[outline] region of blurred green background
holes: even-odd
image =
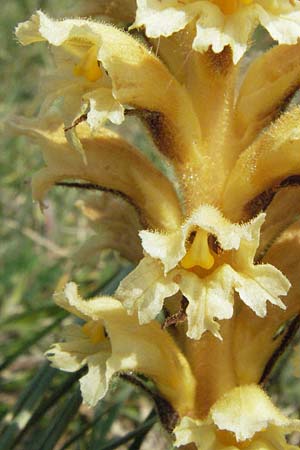
[[[87,221],[80,213],[74,202],[80,197],[77,192],[61,188],[54,189],[48,198],[48,207],[43,215],[31,198],[30,177],[42,164],[41,152],[24,138],[11,136],[7,132],[3,121],[13,114],[34,115],[38,110],[39,100],[36,96],[40,75],[49,62],[49,54],[44,43],[23,48],[15,41],[14,28],[18,22],[26,20],[36,9],[41,8],[54,16],[67,14],[69,7],[76,7],[74,0],[6,0],[1,3],[0,30],[1,43],[0,52],[1,78],[0,89],[1,101],[0,105],[1,127],[1,201],[0,292],[1,298],[0,337],[0,450],[19,449],[26,450],[79,449],[100,450],[118,448],[135,450],[142,448],[169,449],[170,445],[157,425],[150,401],[136,389],[121,381],[117,381],[110,395],[93,410],[82,406],[78,388],[78,374],[68,375],[48,367],[43,355],[51,343],[59,337],[59,325],[66,315],[52,303],[52,294],[62,276],[67,274],[80,285],[85,296],[104,286],[104,292],[110,293],[116,285],[119,272],[126,271],[126,266],[114,253],[109,253],[91,266],[76,267],[69,257],[91,234]],[[278,366],[273,376],[271,392],[287,412],[300,412],[300,382],[293,377],[287,355]],[[147,151],[149,145],[132,125],[131,130],[135,140]]]

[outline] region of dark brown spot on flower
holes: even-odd
[[[215,236],[211,234],[208,237],[208,243],[209,247],[215,254],[220,255],[223,251],[223,250],[216,236]]]
[[[176,326],[181,323],[185,322],[187,318],[186,310],[189,303],[187,299],[183,295],[181,302],[180,308],[178,312],[166,318],[162,326],[163,329],[167,328],[172,325]]]
[[[154,142],[162,154],[169,158],[178,160],[179,156],[177,152],[175,155],[174,149],[177,147],[174,144],[173,135],[170,127],[163,113],[156,111],[152,111],[145,109],[135,109],[133,110],[127,110],[125,115],[133,115],[139,118],[143,123],[149,131]]]

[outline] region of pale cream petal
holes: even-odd
[[[93,344],[87,336],[83,333],[82,326],[73,324],[65,327],[64,326],[63,335],[64,342],[57,343],[51,346],[46,355],[52,366],[68,372],[75,372],[88,363],[89,356],[99,352],[110,354],[109,343],[105,341],[99,344]],[[77,309],[71,306],[67,297],[62,293],[56,293],[56,303],[60,306],[78,316],[83,317],[83,314],[78,313]],[[77,295],[77,291],[70,286],[68,286],[67,294],[69,297]]]
[[[274,405],[270,399],[258,385],[245,385],[234,389],[224,395],[221,399],[217,401],[211,409],[211,416],[213,421],[219,429],[231,431],[235,434],[238,441],[243,441],[252,438],[255,433],[262,431],[270,425],[274,425],[278,427],[284,427],[288,425],[289,419],[280,412]]]
[[[163,265],[156,259],[146,255],[140,262],[138,266],[126,277],[122,280],[115,294],[116,298],[121,301],[130,314],[137,310],[139,318],[141,324],[147,323],[154,319],[162,309],[165,298],[172,296],[179,290],[178,285],[172,280],[171,275],[167,276],[164,275]]]
[[[197,33],[193,45],[194,49],[201,52],[206,51],[211,45],[214,52],[219,53],[223,50],[225,46],[229,45],[232,49],[233,61],[235,65],[239,61],[246,51],[249,44],[249,39],[257,24],[256,15],[256,8],[252,6],[238,9],[234,14],[228,15],[224,15],[218,7],[209,1],[204,1],[199,4],[200,13],[197,23]]]
[[[30,20],[24,22],[19,24],[16,29],[16,36],[22,45],[28,45],[34,42],[41,41],[46,41],[55,46],[59,46],[69,39],[73,41],[74,46],[84,46],[88,43],[96,43],[98,37],[94,35],[97,31],[97,24],[94,22],[81,19],[75,19],[53,20],[41,11],[38,11],[32,15]]]
[[[157,38],[160,36],[168,36],[184,28],[194,17],[193,10],[186,5],[182,4],[176,0],[165,0],[162,2],[158,0],[137,0],[137,9],[135,23],[131,26],[134,28],[144,26],[148,37]]]
[[[300,112],[299,107],[295,107],[280,118],[245,151],[241,154],[229,176],[223,198],[223,204],[222,209],[226,215],[232,220],[239,221],[257,214],[259,209],[263,209],[266,205],[263,204],[263,198],[259,200],[258,196],[263,194],[265,191],[270,192],[275,187],[278,189],[280,182],[289,177],[300,173],[300,160],[299,156],[300,140],[300,130],[299,126]]]
[[[43,126],[37,121],[33,121],[16,117],[10,120],[10,125],[16,132],[32,137],[41,145],[46,166],[34,176],[32,183],[34,200],[42,201],[48,190],[57,182],[69,179],[79,179],[110,189],[121,192],[136,205],[142,219],[154,228],[166,230],[176,228],[181,222],[181,212],[178,198],[172,185],[164,175],[153,166],[151,162],[133,147],[113,132],[103,129],[97,134],[90,135],[89,130],[84,123],[77,127],[78,134],[86,155],[86,165],[82,159],[81,155],[76,152],[67,144],[62,128],[46,119]]]
[[[218,445],[215,432],[214,426],[211,424],[206,424],[202,421],[191,418],[186,416],[187,417],[183,417],[179,424],[175,428],[174,432],[176,439],[175,444],[177,448],[182,445],[186,445],[190,443],[195,443],[198,449],[205,450],[215,450]],[[227,447],[227,449],[233,450],[233,447]]]
[[[260,317],[265,317],[267,313],[266,303],[267,301],[283,309],[286,309],[285,304],[281,301],[280,296],[286,296],[291,284],[280,271],[270,264],[260,265],[254,266],[246,271],[239,270],[235,277],[235,289],[239,294],[244,303],[248,306]]]
[[[165,274],[175,267],[181,259],[182,259],[186,252],[185,247],[185,238],[184,234],[180,228],[172,233],[162,234],[157,233],[159,232],[154,232],[143,230],[139,233],[142,243],[143,248],[152,258],[159,259],[163,264]]]
[[[78,370],[86,364],[86,358],[89,353],[84,351],[78,352],[79,345],[81,348],[81,340],[74,340],[70,343],[59,343],[55,344],[47,351],[45,355],[51,363],[52,366],[68,372],[73,372]]]
[[[80,386],[82,395],[84,402],[91,406],[95,406],[100,399],[103,398],[107,391],[109,386],[109,379],[107,379],[106,370],[107,372],[107,361],[110,356],[110,352],[102,352],[93,354],[87,357],[88,373],[80,379]]]
[[[208,330],[215,336],[220,339],[222,338],[219,332],[220,327],[216,319],[228,319],[232,317],[233,313],[233,305],[234,301],[233,294],[232,269],[228,266],[223,266],[214,271],[212,275],[204,278],[200,278],[196,275],[187,271],[179,271],[180,277],[178,284],[183,295],[188,299],[189,303],[186,312],[187,313],[188,327],[187,336],[193,339],[200,339],[203,333]]]
[[[263,317],[266,315],[266,302],[269,301],[273,304],[285,309],[285,306],[279,297],[286,295],[291,285],[287,278],[275,267],[269,264],[262,264],[254,265],[255,254],[259,245],[260,229],[265,218],[265,214],[261,214],[244,226],[248,226],[252,238],[242,240],[239,250],[233,253],[231,263],[233,268],[236,271],[234,285],[241,298],[251,309],[255,311],[258,316]]]
[[[89,92],[83,96],[83,100],[89,101],[89,110],[87,114],[87,122],[90,126],[92,130],[95,130],[105,123],[108,120],[117,125],[121,124],[124,120],[124,108],[113,96],[111,88],[100,88],[96,90]]]
[[[300,9],[299,5],[295,4],[295,5],[290,6],[290,11],[283,12],[280,14],[272,14],[272,11],[268,11],[268,8],[257,7],[258,10],[259,20],[262,26],[267,29],[270,34],[274,40],[278,41],[279,44],[296,44],[299,38],[300,34]]]
[[[261,213],[249,222],[241,225],[232,223],[225,219],[217,209],[208,205],[201,205],[178,231],[167,235],[145,231],[140,232],[143,247],[151,257],[146,257],[128,278],[129,284],[125,280],[126,290],[121,293],[124,304],[130,311],[139,310],[140,320],[147,321],[154,318],[162,308],[164,298],[175,294],[177,284],[184,296],[188,299],[189,303],[187,310],[188,326],[187,336],[198,340],[207,329],[220,339],[219,325],[216,319],[222,320],[231,318],[233,314],[234,291],[238,292],[243,302],[261,317],[266,315],[266,305],[267,301],[282,308],[286,307],[279,297],[287,294],[290,284],[281,272],[269,264],[254,265],[254,258],[259,244],[260,230],[266,214]],[[203,230],[216,237],[223,252],[219,265],[208,275],[204,273],[198,274],[187,270],[179,269],[181,261],[185,253],[185,243],[191,231]],[[150,305],[152,295],[152,303],[155,313],[147,311],[146,319],[142,317],[142,310],[146,311],[145,298],[145,290],[147,294],[146,304]],[[142,290],[136,291],[136,286],[142,282],[138,280],[143,280]],[[145,279],[150,281],[151,291],[148,284],[145,287]],[[148,276],[146,272],[152,272],[153,277]],[[219,257],[217,255],[213,263],[217,262]],[[153,289],[153,283],[157,283],[156,289]]]

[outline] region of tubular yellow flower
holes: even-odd
[[[206,51],[211,45],[214,52],[220,53],[228,44],[232,50],[234,63],[238,62],[247,49],[253,32],[259,23],[266,28],[272,37],[281,44],[295,44],[300,36],[300,6],[298,1],[282,0],[190,0],[137,0],[137,12],[134,27],[145,27],[147,36],[154,38],[161,36],[169,36],[183,29],[191,22],[196,24],[196,35],[193,42],[193,49],[201,52]]]
[[[80,298],[75,283],[69,283],[62,292],[57,292],[54,297],[57,304],[84,321],[83,325],[69,325],[65,331],[65,342],[54,344],[46,354],[53,366],[72,373],[87,364],[89,372],[80,379],[82,394],[84,401],[93,407],[105,394],[112,376],[121,372],[132,371],[144,374],[155,381],[160,392],[180,414],[188,414],[193,408],[195,382],[187,361],[168,333],[161,330],[159,324],[153,323],[144,326],[140,326],[136,317],[129,317],[120,302],[111,297],[97,297],[87,301]]]
[[[275,448],[279,450],[295,450],[299,447],[288,444],[285,439],[285,435],[292,432],[300,430],[300,421],[289,419],[280,412],[258,385],[245,385],[240,387],[237,387],[223,395],[211,408],[208,417],[204,420],[197,420],[187,417],[183,418],[181,422],[175,429],[176,441],[177,446],[184,445],[190,443],[195,443],[198,450],[214,450],[237,449],[242,450],[247,449],[252,450],[257,449],[272,450]]]
[[[64,97],[64,117],[66,127],[70,127],[84,112],[87,116],[86,121],[92,129],[96,129],[107,120],[119,125],[124,119],[124,109],[116,99],[113,91],[111,81],[102,65],[100,56],[101,38],[99,31],[93,22],[79,19],[69,19],[61,21],[49,19],[42,11],[37,11],[29,21],[19,24],[16,30],[16,35],[22,45],[28,45],[35,42],[46,41],[53,47],[56,70],[45,79],[42,85],[42,94],[46,96],[43,105],[44,110],[48,109],[50,104],[59,97]]]

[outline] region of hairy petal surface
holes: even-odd
[[[299,87],[300,83],[300,44],[295,45],[284,45],[276,46],[254,59],[247,72],[240,88],[236,105],[236,128],[240,138],[241,144],[241,149],[246,148],[263,128],[270,124],[273,119],[284,109],[287,101],[296,91]],[[284,65],[281,63],[284,59]]]
[[[299,106],[295,108],[283,115],[246,150],[241,154],[229,176],[223,197],[223,204],[222,208],[225,214],[231,219],[235,221],[251,217],[261,209],[265,208],[263,201],[259,198],[263,193],[277,188],[283,180],[289,177],[300,173],[300,160],[299,156],[300,140],[300,130],[299,125],[300,111]]]
[[[163,174],[156,169],[148,159],[115,133],[102,129],[100,133],[91,136],[85,124],[78,125],[78,133],[86,155],[86,165],[79,153],[74,151],[66,141],[61,127],[47,119],[42,126],[38,121],[32,121],[19,118],[11,119],[10,125],[19,133],[32,137],[41,145],[46,166],[37,173],[32,180],[33,196],[35,200],[42,201],[48,190],[57,182],[68,179],[80,179],[110,189],[120,192],[133,202],[141,214],[141,219],[147,221],[153,228],[164,229],[175,228],[180,221],[181,215],[179,203],[175,192],[171,184]]]

